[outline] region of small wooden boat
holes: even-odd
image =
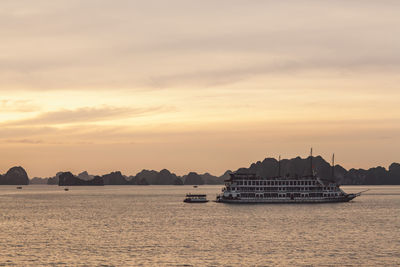
[[[21,188],[23,187],[20,186],[16,187],[16,189],[23,189]]]
[[[69,189],[68,188],[64,188],[64,191],[69,191]]]

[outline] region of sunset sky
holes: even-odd
[[[167,169],[181,175],[191,171],[221,175],[226,169],[236,169],[267,157],[291,158],[297,156],[307,157],[310,146],[327,160],[334,151],[338,163],[347,168],[368,168],[380,165],[386,167],[394,161],[400,162],[400,1],[339,0],[329,1],[185,0],[151,1],[93,0],[80,1],[68,0],[4,1],[0,3],[0,173],[4,173],[12,166],[23,166],[30,176],[54,176],[56,172],[68,170],[77,173],[85,170],[94,174],[102,174],[117,170],[131,176],[143,169]]]

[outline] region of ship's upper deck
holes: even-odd
[[[297,176],[299,175],[291,176],[283,176],[263,177],[256,175],[258,174],[253,173],[232,173],[230,174],[231,178],[225,181],[242,180],[317,180],[317,176],[313,175]]]

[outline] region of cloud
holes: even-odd
[[[164,75],[152,76],[148,81],[148,86],[161,89],[173,86],[183,86],[187,85],[196,86],[215,86],[231,84],[254,77],[260,76],[281,75],[288,75],[296,73],[300,73],[310,71],[325,71],[331,75],[335,73],[349,72],[350,73],[374,70],[384,70],[388,73],[400,70],[400,58],[375,58],[371,57],[347,59],[347,60],[335,58],[321,58],[298,59],[288,60],[275,60],[271,62],[262,64],[257,64],[246,66],[234,66],[226,68],[203,70],[189,72],[185,72],[169,75]]]
[[[0,99],[0,112],[32,112],[40,110],[40,107],[36,105],[32,104],[33,103],[29,100],[16,100],[4,99]]]
[[[102,106],[97,108],[93,107],[85,107],[72,110],[64,109],[58,111],[46,112],[40,114],[33,118],[17,120],[5,122],[0,125],[5,126],[35,126],[67,124],[86,123],[105,121],[116,119],[122,119],[141,116],[149,115],[157,113],[169,112],[174,108],[162,106],[146,108],[137,108],[115,107]]]
[[[9,140],[5,140],[4,143],[15,144],[42,144],[43,142],[42,140],[28,139],[7,139]]]
[[[377,1],[331,1],[327,2],[309,1],[250,1],[203,1],[199,3],[191,1],[145,1],[70,1],[43,2],[33,4],[29,1],[10,1],[0,4],[0,33],[2,37],[0,61],[0,83],[14,90],[22,88],[28,90],[97,90],[104,88],[129,88],[133,90],[144,87],[149,79],[148,86],[153,88],[185,84],[213,85],[233,83],[256,75],[266,75],[270,72],[286,74],[290,71],[298,71],[321,67],[325,71],[326,65],[332,63],[329,70],[340,71],[344,68],[356,71],[366,65],[373,69],[373,74],[385,73],[392,68],[399,67],[399,1],[387,1],[383,4]],[[273,63],[278,60],[283,63]]]

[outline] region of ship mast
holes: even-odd
[[[334,169],[335,165],[334,160],[334,153],[332,156],[332,166],[331,177],[333,181],[334,179]]]
[[[310,157],[310,172],[312,177],[314,175],[313,168],[313,158],[312,154],[313,150],[312,152],[312,148],[311,146]]]
[[[281,177],[281,157],[279,154],[278,165],[278,177]]]

